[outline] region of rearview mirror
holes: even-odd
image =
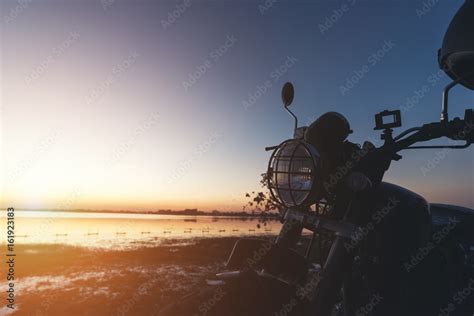
[[[294,88],[292,83],[290,82],[286,82],[288,83],[285,83],[282,89],[282,100],[285,107],[287,107],[291,105],[293,101],[294,97]]]
[[[462,7],[458,11],[452,20],[447,30],[443,40],[442,48],[439,50],[438,57],[440,68],[444,70],[447,75],[467,88],[474,90],[474,0],[466,0]]]

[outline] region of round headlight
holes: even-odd
[[[320,161],[320,157],[318,151],[311,145],[303,141],[291,139],[284,142],[277,147],[270,158],[267,175],[268,182],[268,186],[272,195],[285,207],[296,207],[304,205],[309,205],[313,200],[315,192],[315,182]]]

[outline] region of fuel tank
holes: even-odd
[[[423,302],[414,298],[421,292],[413,286],[424,282],[414,271],[418,271],[416,262],[412,262],[412,258],[416,257],[418,253],[426,254],[425,248],[429,244],[432,232],[430,206],[424,198],[417,194],[399,186],[388,183],[383,183],[375,189],[364,202],[367,210],[364,220],[360,221],[362,229],[366,233],[360,241],[360,255],[355,257],[353,277],[349,283],[356,288],[348,296],[349,301],[360,302],[366,302],[371,300],[371,296],[361,297],[358,293],[364,293],[364,287],[369,289],[375,296],[383,298],[376,307],[377,315],[425,315],[421,313]],[[359,305],[352,310],[357,310],[364,307]]]
[[[474,252],[474,210],[465,207],[443,204],[430,204],[430,208],[432,215],[432,222],[434,231],[442,233],[446,226],[452,223],[456,224],[449,237],[453,240],[462,244],[462,246],[471,252]]]
[[[474,214],[471,209],[441,204],[429,204],[424,198],[417,194],[394,184],[382,183],[373,193],[372,201],[367,201],[368,215],[364,227],[369,228],[366,242],[361,244],[362,257],[369,258],[359,266],[366,270],[367,279],[365,282],[369,288],[383,298],[378,306],[376,315],[438,315],[439,311],[453,303],[453,298],[459,290],[466,287],[466,282],[472,278],[472,258]],[[466,300],[456,306],[456,312],[449,315],[469,315],[464,312],[473,308],[472,302]]]
[[[443,280],[444,285],[446,289],[446,298],[439,299],[440,314],[453,316],[462,315],[467,315],[471,316],[474,309],[474,301],[473,297],[474,287],[474,211],[469,208],[451,205],[441,204],[430,204],[432,215],[433,229],[432,240],[436,244],[436,248],[431,257],[431,263],[428,270],[439,279]]]
[[[419,195],[402,187],[392,184],[383,182],[373,193],[370,199],[367,203],[369,211],[365,226],[372,229],[376,235],[372,246],[375,251],[380,254],[389,253],[392,258],[401,261],[409,259],[412,254],[429,241],[432,230],[432,225],[430,207],[427,201]]]

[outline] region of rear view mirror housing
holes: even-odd
[[[438,53],[438,60],[440,68],[444,70],[447,75],[460,84],[469,89],[474,90],[474,0],[466,0],[462,7],[458,11],[452,20],[445,34],[441,48]]]

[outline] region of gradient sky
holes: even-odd
[[[197,207],[201,209],[238,210],[245,201],[244,192],[258,188],[259,175],[265,171],[269,155],[263,147],[277,144],[292,135],[292,121],[280,106],[280,86],[287,81],[295,82],[296,95],[293,107],[303,125],[327,111],[339,111],[349,119],[355,132],[350,139],[360,143],[367,139],[380,144],[378,133],[373,130],[374,114],[383,110],[404,107],[403,120],[405,129],[439,119],[442,87],[449,82],[438,70],[436,56],[446,27],[463,0],[436,2],[423,9],[423,1],[285,1],[281,0],[253,1],[131,1],[125,0],[55,1],[1,1],[1,160],[2,207],[33,208],[146,209]],[[432,201],[474,206],[473,147],[460,151],[421,150],[403,152],[403,160],[393,164],[385,179],[414,190]],[[461,116],[474,102],[473,93],[456,87],[452,94],[450,114]],[[342,88],[352,76],[351,89]]]

